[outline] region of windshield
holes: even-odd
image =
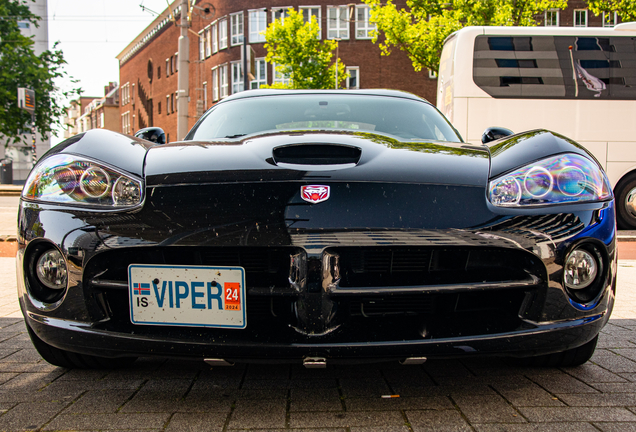
[[[457,142],[461,140],[445,118],[432,106],[424,102],[404,98],[353,94],[290,94],[254,97],[238,99],[218,104],[205,114],[185,138],[191,140],[213,140],[227,138],[234,138],[257,133],[279,131],[318,130],[327,130],[377,132],[394,136],[403,140],[423,140]]]

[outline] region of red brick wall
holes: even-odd
[[[166,96],[177,91],[177,73],[167,78],[165,71],[165,59],[175,55],[178,49],[179,28],[170,23],[157,34],[146,45],[120,66],[120,85],[128,83],[135,84],[134,95],[131,94],[131,103],[121,106],[121,114],[134,109],[134,120],[131,115],[131,128],[132,134],[143,125],[149,125],[149,118],[138,94],[140,85],[152,101],[153,108],[152,117],[153,125],[162,127],[173,141],[176,137],[177,121],[177,113],[168,114],[166,108]],[[358,66],[360,71],[360,88],[384,88],[399,89],[415,93],[435,103],[436,80],[428,78],[428,71],[415,72],[407,55],[397,50],[388,57],[380,55],[380,50],[372,41],[355,39],[355,22],[350,22],[350,39],[340,41],[339,56],[346,66]],[[270,0],[218,0],[210,2],[216,7],[215,17],[210,20],[193,15],[192,30],[197,33],[215,20],[224,17],[228,17],[228,34],[230,29],[229,14],[244,10],[244,35],[249,34],[248,9],[267,8],[267,20],[271,22],[271,10],[283,7],[297,7],[302,5],[321,6],[322,22],[322,39],[326,37],[327,5],[348,4],[333,0],[313,0],[309,2],[298,0],[293,0],[276,3]],[[216,66],[241,59],[241,46],[228,47],[199,63],[199,45],[198,38],[190,32],[190,101],[189,105],[190,127],[196,120],[196,102],[203,94],[201,90],[203,82],[208,82],[208,108],[212,105],[211,69]],[[262,43],[252,44],[258,59],[267,55]],[[153,78],[151,83],[148,77],[147,70],[149,61],[153,62]],[[272,82],[273,75],[272,66],[268,65],[268,84]],[[157,66],[161,67],[161,76],[157,77]],[[161,113],[158,112],[158,103],[161,103]]]

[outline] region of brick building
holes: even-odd
[[[100,98],[92,97],[81,97],[75,100],[71,101],[64,122],[67,127],[64,133],[64,138],[68,138],[82,132],[96,128],[106,129],[120,132],[119,87],[116,82],[110,82],[109,85],[104,87],[104,96]]]
[[[436,103],[436,78],[429,71],[415,72],[406,54],[396,49],[390,56],[382,56],[378,47],[371,40],[371,31],[375,28],[369,21],[369,7],[362,3],[347,3],[343,0],[289,0],[282,2],[271,0],[210,0],[200,6],[212,5],[208,14],[201,8],[194,8],[189,36],[190,53],[188,122],[190,128],[205,110],[224,97],[243,90],[241,54],[244,36],[254,50],[256,59],[256,75],[249,88],[286,79],[275,72],[274,66],[265,62],[264,36],[260,34],[272,21],[285,15],[287,8],[292,7],[302,12],[306,18],[316,16],[321,28],[321,39],[340,39],[338,58],[344,62],[351,77],[343,86],[350,88],[386,88],[406,90]],[[176,140],[177,122],[178,52],[179,27],[174,24],[173,17],[179,22],[180,13],[179,0],[174,0],[144,31],[119,54],[121,93],[120,102],[121,132],[129,134],[148,126],[159,126],[165,130],[168,140]],[[578,26],[600,26],[616,24],[616,17],[595,16],[587,10],[587,2],[582,0],[570,0],[568,9],[562,11],[556,10],[536,18],[543,25]],[[405,0],[397,0],[398,8],[405,7]]]
[[[429,77],[428,71],[415,72],[406,54],[397,51],[389,57],[381,56],[379,48],[371,42],[370,31],[374,28],[368,21],[368,7],[362,3],[352,4],[331,0],[314,0],[310,2],[291,0],[277,4],[271,0],[211,0],[215,12],[213,17],[193,12],[190,37],[189,112],[191,127],[204,110],[223,97],[243,89],[241,54],[244,34],[255,52],[256,62],[256,79],[250,83],[250,88],[257,88],[262,84],[285,79],[276,75],[272,64],[265,64],[264,38],[260,33],[274,20],[285,14],[288,6],[302,11],[306,16],[315,15],[321,27],[321,38],[339,38],[339,57],[347,67],[352,77],[343,85],[354,88],[389,88],[406,90],[434,100],[437,80]],[[119,54],[121,91],[121,116],[122,132],[131,134],[141,128],[151,125],[162,126],[170,140],[175,140],[177,125],[176,102],[179,28],[171,21],[169,11],[165,10],[130,44]],[[179,20],[178,0],[170,6]]]

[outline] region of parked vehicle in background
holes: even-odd
[[[581,144],[595,156],[607,172],[616,197],[618,227],[624,229],[636,229],[636,22],[620,24],[612,28],[499,27],[467,27],[453,34],[447,39],[441,56],[438,84],[437,105],[467,141],[478,143],[485,128],[496,125],[507,127],[516,132],[540,128],[545,128],[566,136]]]

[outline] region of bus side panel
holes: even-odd
[[[613,101],[591,100],[574,101],[570,100],[514,99],[470,98],[468,102],[468,133],[465,138],[471,142],[480,139],[483,130],[490,126],[503,126],[518,132],[534,129],[547,129],[566,136],[576,141],[609,142],[625,142],[625,138],[636,138],[636,123],[632,118],[636,110],[636,101]]]

